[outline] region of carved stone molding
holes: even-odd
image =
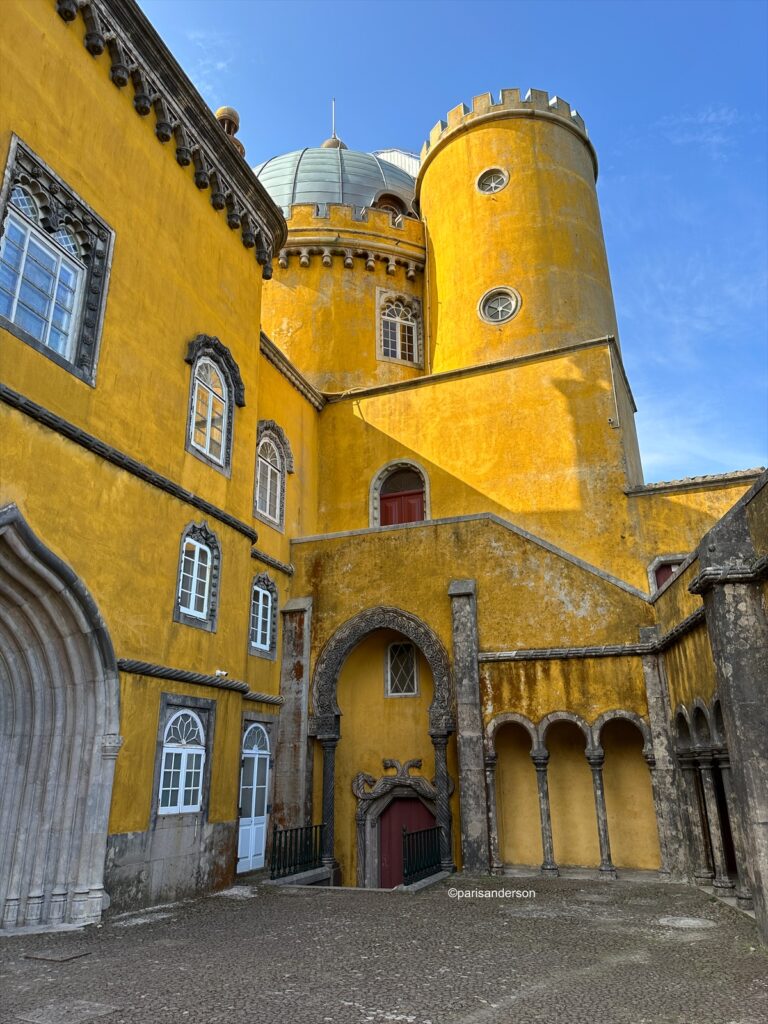
[[[434,694],[429,711],[430,734],[447,735],[453,731],[451,670],[447,654],[437,635],[423,622],[414,615],[394,607],[379,606],[361,612],[342,625],[327,642],[318,659],[313,676],[313,707],[317,725],[321,720],[328,725],[335,718],[337,730],[340,713],[336,698],[337,681],[342,665],[353,648],[370,633],[380,629],[390,629],[401,633],[409,639],[421,650],[428,662],[433,676]]]
[[[401,786],[408,786],[426,800],[434,801],[437,797],[437,791],[434,785],[422,776],[411,776],[410,771],[415,768],[419,770],[422,766],[422,759],[411,759],[402,764],[398,760],[386,758],[382,763],[385,769],[395,769],[396,774],[382,776],[377,780],[372,776],[363,772],[357,773],[352,782],[352,790],[358,801],[367,801],[374,800],[389,793],[394,789]]]
[[[79,11],[85,26],[84,47],[95,58],[108,49],[111,64],[110,79],[117,88],[125,88],[131,81],[134,91],[133,106],[139,115],[146,118],[154,109],[156,138],[163,144],[175,140],[177,162],[183,168],[193,165],[195,186],[202,191],[212,189],[211,203],[214,210],[227,209],[227,227],[233,230],[240,229],[242,246],[253,249],[264,278],[271,277],[271,253],[283,244],[286,232],[284,218],[226,134],[142,12],[132,0],[87,0],[84,4],[71,0],[57,0],[56,8],[64,23],[73,24]]]
[[[231,353],[230,349],[226,346],[216,337],[203,334],[198,334],[188,345],[185,361],[192,366],[202,357],[208,357],[226,371],[232,387],[235,403],[240,407],[245,407],[245,389],[239,367]]]
[[[408,281],[415,281],[417,273],[424,272],[424,259],[417,257],[410,258],[398,254],[394,249],[390,251],[383,247],[374,249],[345,244],[343,239],[336,244],[329,245],[323,240],[319,239],[316,243],[284,246],[279,252],[278,264],[281,269],[287,269],[290,265],[291,257],[298,257],[299,266],[303,268],[311,267],[313,256],[319,256],[323,267],[328,268],[333,267],[333,257],[340,257],[346,269],[353,269],[355,259],[364,260],[368,271],[375,270],[377,260],[384,264],[388,275],[394,275],[398,268],[402,268]]]

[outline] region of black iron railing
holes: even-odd
[[[270,864],[270,878],[275,879],[299,873],[321,865],[325,826],[321,824],[302,827],[283,829],[274,826],[273,831]]]
[[[431,828],[409,832],[403,827],[402,845],[403,849],[403,864],[404,884],[408,885],[441,871],[441,829],[439,825]]]

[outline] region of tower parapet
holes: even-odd
[[[500,89],[498,100],[494,101],[492,94],[488,92],[475,96],[470,107],[462,102],[447,113],[445,120],[441,119],[434,126],[422,147],[420,155],[421,164],[420,179],[439,146],[454,134],[475,124],[499,118],[529,117],[552,120],[567,127],[581,138],[589,150],[597,179],[597,156],[588,135],[584,120],[568,102],[555,95],[550,98],[548,92],[531,88],[521,98],[521,89]]]

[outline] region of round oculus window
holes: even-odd
[[[479,191],[485,194],[493,194],[502,190],[508,182],[508,174],[500,168],[492,168],[483,172],[477,180],[477,187]]]
[[[521,301],[519,295],[515,290],[508,288],[496,288],[486,293],[480,301],[479,310],[481,318],[490,324],[502,323],[511,319],[519,309]]]

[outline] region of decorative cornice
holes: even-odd
[[[653,644],[654,652],[662,652],[671,646],[684,635],[696,628],[699,625],[705,622],[705,608],[702,606],[690,614],[679,623],[662,636]]]
[[[134,0],[56,0],[56,10],[66,23],[74,22],[79,12],[85,25],[84,46],[92,56],[99,57],[107,48],[111,61],[110,78],[116,87],[122,89],[132,82],[134,110],[143,118],[154,111],[156,137],[162,145],[175,140],[177,162],[183,169],[193,165],[195,187],[211,191],[210,202],[215,211],[226,211],[226,223],[231,230],[240,229],[242,245],[253,250],[265,280],[272,276],[271,260],[273,251],[283,245],[287,229],[283,216],[242,156],[231,143],[223,129]]]
[[[238,365],[228,348],[217,337],[200,334],[190,341],[184,361],[193,366],[201,356],[206,356],[223,365],[229,376],[233,387],[235,402],[239,407],[245,407],[245,389]]]
[[[323,236],[303,239],[298,243],[290,244],[280,249],[278,263],[281,269],[288,269],[290,257],[298,257],[300,267],[305,268],[310,267],[312,256],[321,256],[322,267],[332,268],[334,256],[342,258],[344,267],[348,269],[353,269],[355,258],[364,260],[366,269],[371,272],[376,269],[376,261],[385,262],[387,275],[394,275],[399,267],[404,267],[406,278],[410,281],[415,280],[417,272],[424,272],[425,257],[423,251],[414,250],[410,255],[400,246],[383,245],[379,242],[363,247],[356,241],[341,239],[334,231],[334,241],[331,245]]]
[[[119,658],[117,662],[118,669],[124,673],[170,680],[195,685],[207,686],[227,690],[237,691],[247,695],[250,691],[247,683],[224,676],[208,675],[151,663],[130,659]]]
[[[250,691],[243,695],[243,699],[275,706],[282,706],[284,702],[284,698],[282,696],[263,693],[255,691]]]
[[[631,497],[657,494],[666,492],[730,486],[743,482],[755,481],[765,471],[764,466],[727,473],[697,476],[664,482],[646,484],[625,490],[625,494]]]
[[[295,572],[295,567],[291,564],[283,562],[263,552],[256,548],[251,549],[251,557],[263,563],[288,576],[293,576]]]
[[[764,555],[749,562],[735,562],[723,565],[715,565],[706,567],[692,580],[688,587],[689,593],[703,595],[715,585],[730,584],[741,584],[758,582],[768,576],[768,555]]]
[[[326,403],[325,397],[307,381],[304,377],[266,334],[261,331],[260,340],[260,352],[296,390],[320,413]]]
[[[118,449],[99,439],[28,398],[0,383],[0,401],[108,462],[154,487],[207,514],[247,537],[254,544],[258,538],[256,531],[230,514],[157,472]]]

